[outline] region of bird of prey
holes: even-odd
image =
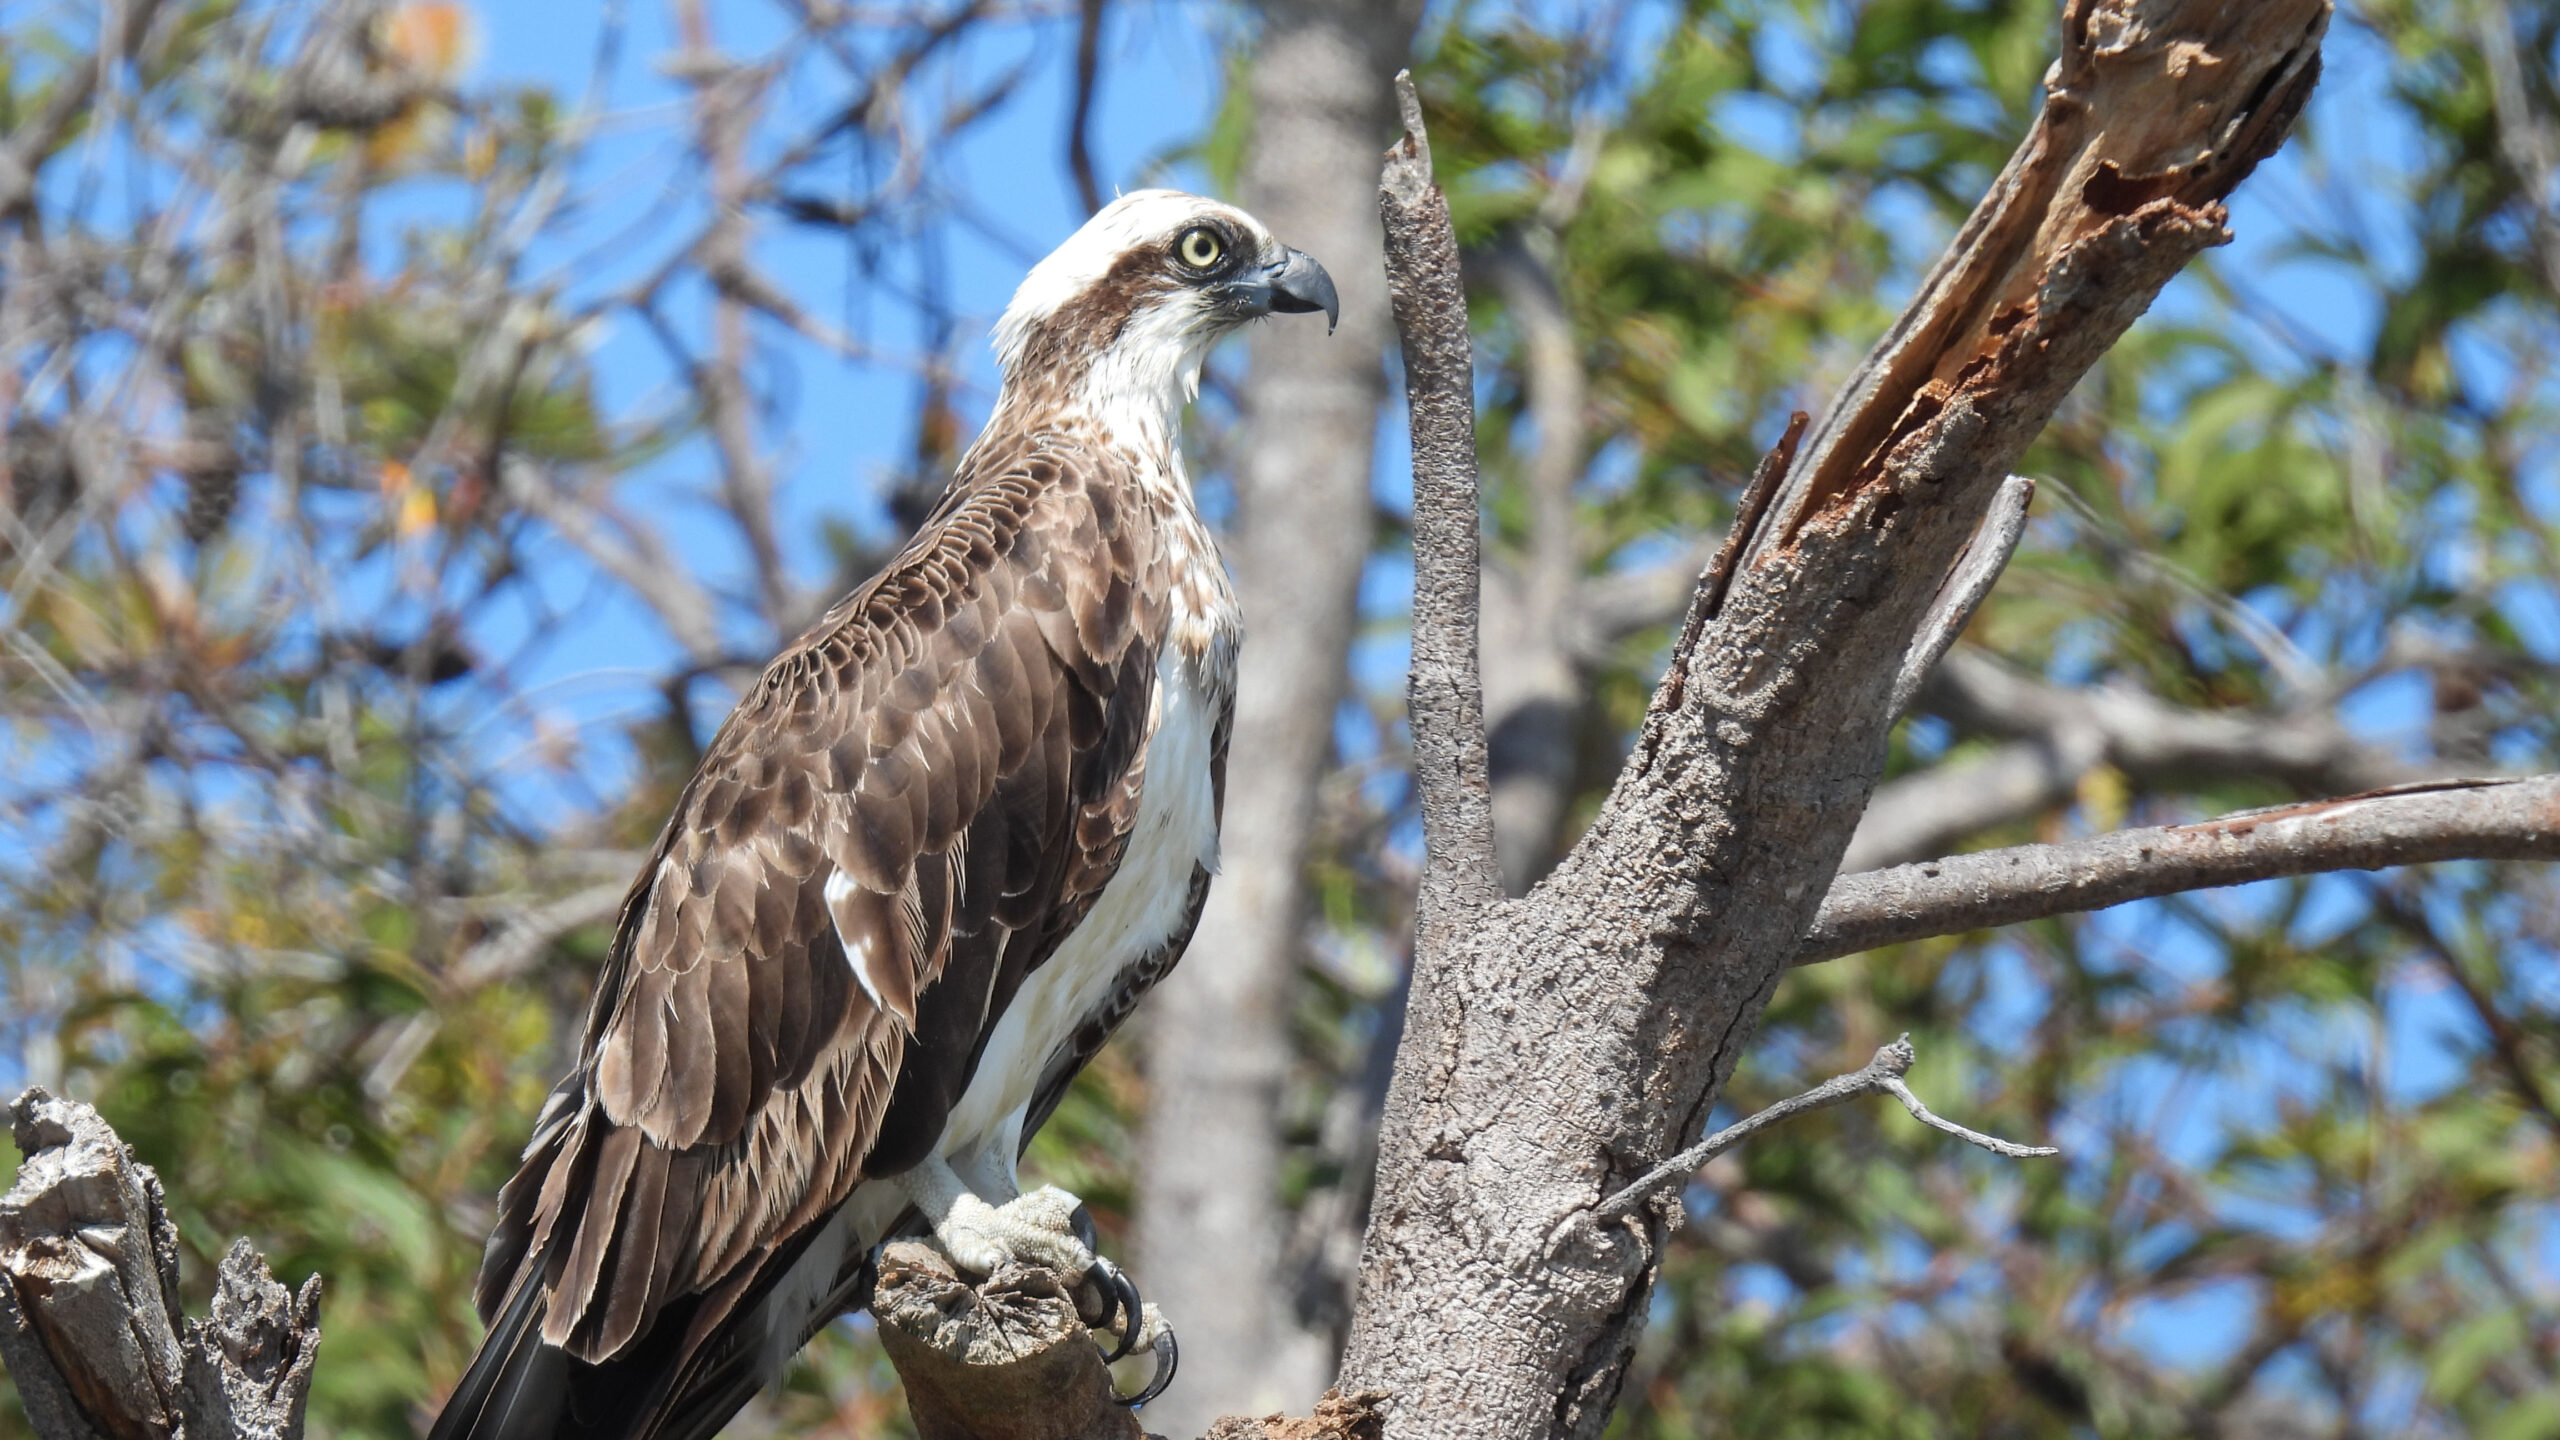
[[[1050,1187],[1019,1193],[1016,1159],[1074,1075],[1183,951],[1214,872],[1238,633],[1236,602],[1180,461],[1176,426],[1215,341],[1256,316],[1339,310],[1327,272],[1239,209],[1179,192],[1144,191],[1116,199],[1029,273],[994,332],[1003,383],[990,419],[916,537],[771,662],[713,739],[623,905],[574,1069],[552,1092],[500,1207],[476,1293],[489,1335],[437,1421],[432,1440],[706,1440],[822,1326],[862,1300],[872,1246],[903,1229],[927,1229],[963,1269],[982,1274],[1009,1260],[1047,1265],[1109,1294],[1124,1353],[1143,1325],[1133,1289],[1094,1251],[1076,1198]]]

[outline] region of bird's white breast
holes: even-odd
[[[1186,919],[1194,867],[1217,864],[1217,815],[1212,770],[1217,700],[1180,646],[1166,645],[1159,664],[1138,814],[1121,863],[1088,914],[1046,963],[1030,974],[994,1026],[969,1086],[949,1117],[940,1153],[958,1157],[1001,1137],[1011,1149],[1012,1136],[1050,1058],[1111,991],[1123,970],[1157,950]]]

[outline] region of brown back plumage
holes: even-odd
[[[695,1351],[774,1269],[777,1245],[826,1217],[864,1177],[896,1172],[927,1153],[972,1074],[990,1019],[1081,919],[1117,867],[1136,813],[1172,567],[1188,558],[1161,510],[1094,435],[1048,431],[970,458],[933,518],[884,573],[840,603],[771,664],[713,741],[627,900],[587,1027],[582,1062],[548,1107],[517,1177],[505,1188],[478,1293],[486,1317],[528,1285],[541,1286],[540,1336],[582,1361],[604,1361],[649,1331],[673,1301],[693,1295],[680,1354]]]

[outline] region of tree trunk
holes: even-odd
[[[1290,1058],[1289,1009],[1305,903],[1302,874],[1318,784],[1330,761],[1334,713],[1344,691],[1361,574],[1371,546],[1371,467],[1389,337],[1373,195],[1379,147],[1394,132],[1389,76],[1402,64],[1420,8],[1409,0],[1274,0],[1248,81],[1255,113],[1241,201],[1285,241],[1318,257],[1337,280],[1343,309],[1337,334],[1273,325],[1253,335],[1235,472],[1239,513],[1228,548],[1247,626],[1223,820],[1221,872],[1185,961],[1150,1002],[1151,1078],[1137,1233],[1141,1282],[1182,1338],[1182,1379],[1149,1413],[1169,1434],[1197,1434],[1223,1412],[1304,1411],[1330,1376],[1330,1346],[1294,1325],[1282,1263],[1277,1103]]]
[[[2070,389],[2191,257],[2224,238],[2222,197],[2280,142],[2316,77],[2324,0],[2268,0],[2246,7],[2191,0],[2072,0],[2040,120],[1955,243],[1797,458],[1781,448],[1765,515],[1745,514],[1697,599],[1635,749],[1595,824],[1548,880],[1518,902],[1487,897],[1493,850],[1475,698],[1473,606],[1455,618],[1422,589],[1475,566],[1472,458],[1463,484],[1425,482],[1423,351],[1443,208],[1414,191],[1410,139],[1384,186],[1391,273],[1406,334],[1417,431],[1414,725],[1428,845],[1411,1004],[1386,1120],[1345,1382],[1387,1390],[1393,1440],[1598,1435],[1640,1330],[1673,1199],[1598,1226],[1572,1224],[1698,1133],[1824,894],[1885,759],[1890,691],[1920,621],[2012,465]],[[1464,556],[1423,557],[1426,535],[1463,532]],[[1434,404],[1464,405],[1464,364]],[[1420,514],[1426,493],[1447,511],[1444,525]]]

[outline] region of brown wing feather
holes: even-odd
[[[831,1213],[860,1179],[910,1165],[930,1148],[970,1076],[991,1017],[1083,916],[1117,867],[1133,822],[1171,559],[1152,514],[1088,456],[1053,442],[978,457],[909,548],[775,660],[714,739],[627,901],[589,1022],[580,1067],[555,1094],[502,1204],[478,1293],[485,1316],[528,1281],[548,1286],[542,1337],[589,1362],[622,1352],[678,1298],[692,1296],[682,1351],[696,1350],[756,1284],[784,1241]]]

